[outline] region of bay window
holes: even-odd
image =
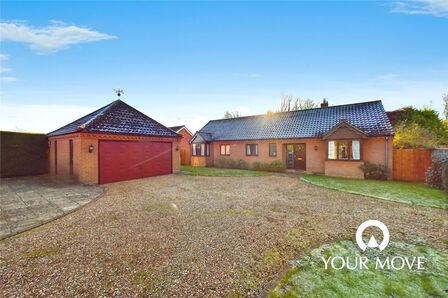
[[[206,143],[193,143],[191,153],[192,151],[192,156],[209,156],[210,154],[210,144]]]
[[[361,155],[360,140],[333,140],[328,142],[328,160],[361,160]]]

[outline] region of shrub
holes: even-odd
[[[270,167],[270,171],[275,172],[282,172],[286,169],[286,165],[279,160],[275,160],[271,162]]]
[[[431,165],[427,170],[425,174],[426,178],[426,183],[429,187],[442,188],[447,187],[448,182],[446,181],[448,178],[448,156],[440,156],[433,159]]]
[[[366,179],[383,180],[387,180],[388,176],[388,171],[384,165],[367,162],[363,163],[359,168],[363,171],[365,180]]]
[[[236,167],[235,163],[236,164],[234,160],[223,157],[219,157],[216,162],[215,165],[216,167],[223,168],[234,168]]]
[[[248,169],[248,165],[247,165],[246,161],[242,160],[244,159],[239,159],[237,162],[237,168],[240,169]]]
[[[286,168],[286,166],[279,160],[275,160],[270,163],[262,162],[258,162],[258,161],[253,163],[253,169],[257,171],[262,171],[277,172],[281,172],[285,170]]]
[[[236,160],[231,159],[223,157],[219,157],[216,162],[215,165],[216,167],[223,168],[242,169],[247,169],[248,167],[247,163],[243,160],[242,159]]]

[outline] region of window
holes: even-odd
[[[274,143],[270,143],[272,144],[269,144],[269,156],[274,157],[278,156],[277,155],[277,147],[276,145],[278,144]]]
[[[229,156],[230,156],[230,145],[220,145],[220,155]]]
[[[258,156],[258,144],[246,144],[246,156]]]
[[[210,154],[210,144],[207,143],[195,144],[196,143],[192,144],[192,156],[209,156]]]
[[[336,141],[328,141],[328,159],[335,160],[360,160],[361,151],[360,146],[360,140],[354,140],[352,141],[348,140],[340,140]]]

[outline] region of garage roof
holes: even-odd
[[[275,113],[271,115],[260,115],[218,120],[213,120],[208,123],[197,133],[206,141],[243,140],[276,139],[301,138],[320,138],[332,128],[343,120],[360,130],[368,136],[380,136],[393,135],[394,131],[387,116],[381,101],[374,101],[302,110],[296,111]]]
[[[167,137],[180,138],[181,136],[144,114],[120,100],[117,100],[89,114],[54,131],[47,134],[49,136],[55,136],[78,132],[104,133],[109,134],[143,135],[148,136]]]

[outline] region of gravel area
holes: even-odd
[[[302,182],[296,177],[269,176],[265,177],[199,177],[179,175],[169,175],[106,185],[104,196],[77,211],[45,225],[0,242],[0,291],[7,297],[39,296],[43,297],[148,296],[155,297],[178,296],[227,296],[231,295],[256,296],[275,278],[284,265],[324,243],[353,238],[358,225],[368,219],[379,219],[387,225],[391,233],[391,240],[412,241],[423,240],[441,249],[447,249],[448,211],[439,209],[401,204],[334,191]]]

